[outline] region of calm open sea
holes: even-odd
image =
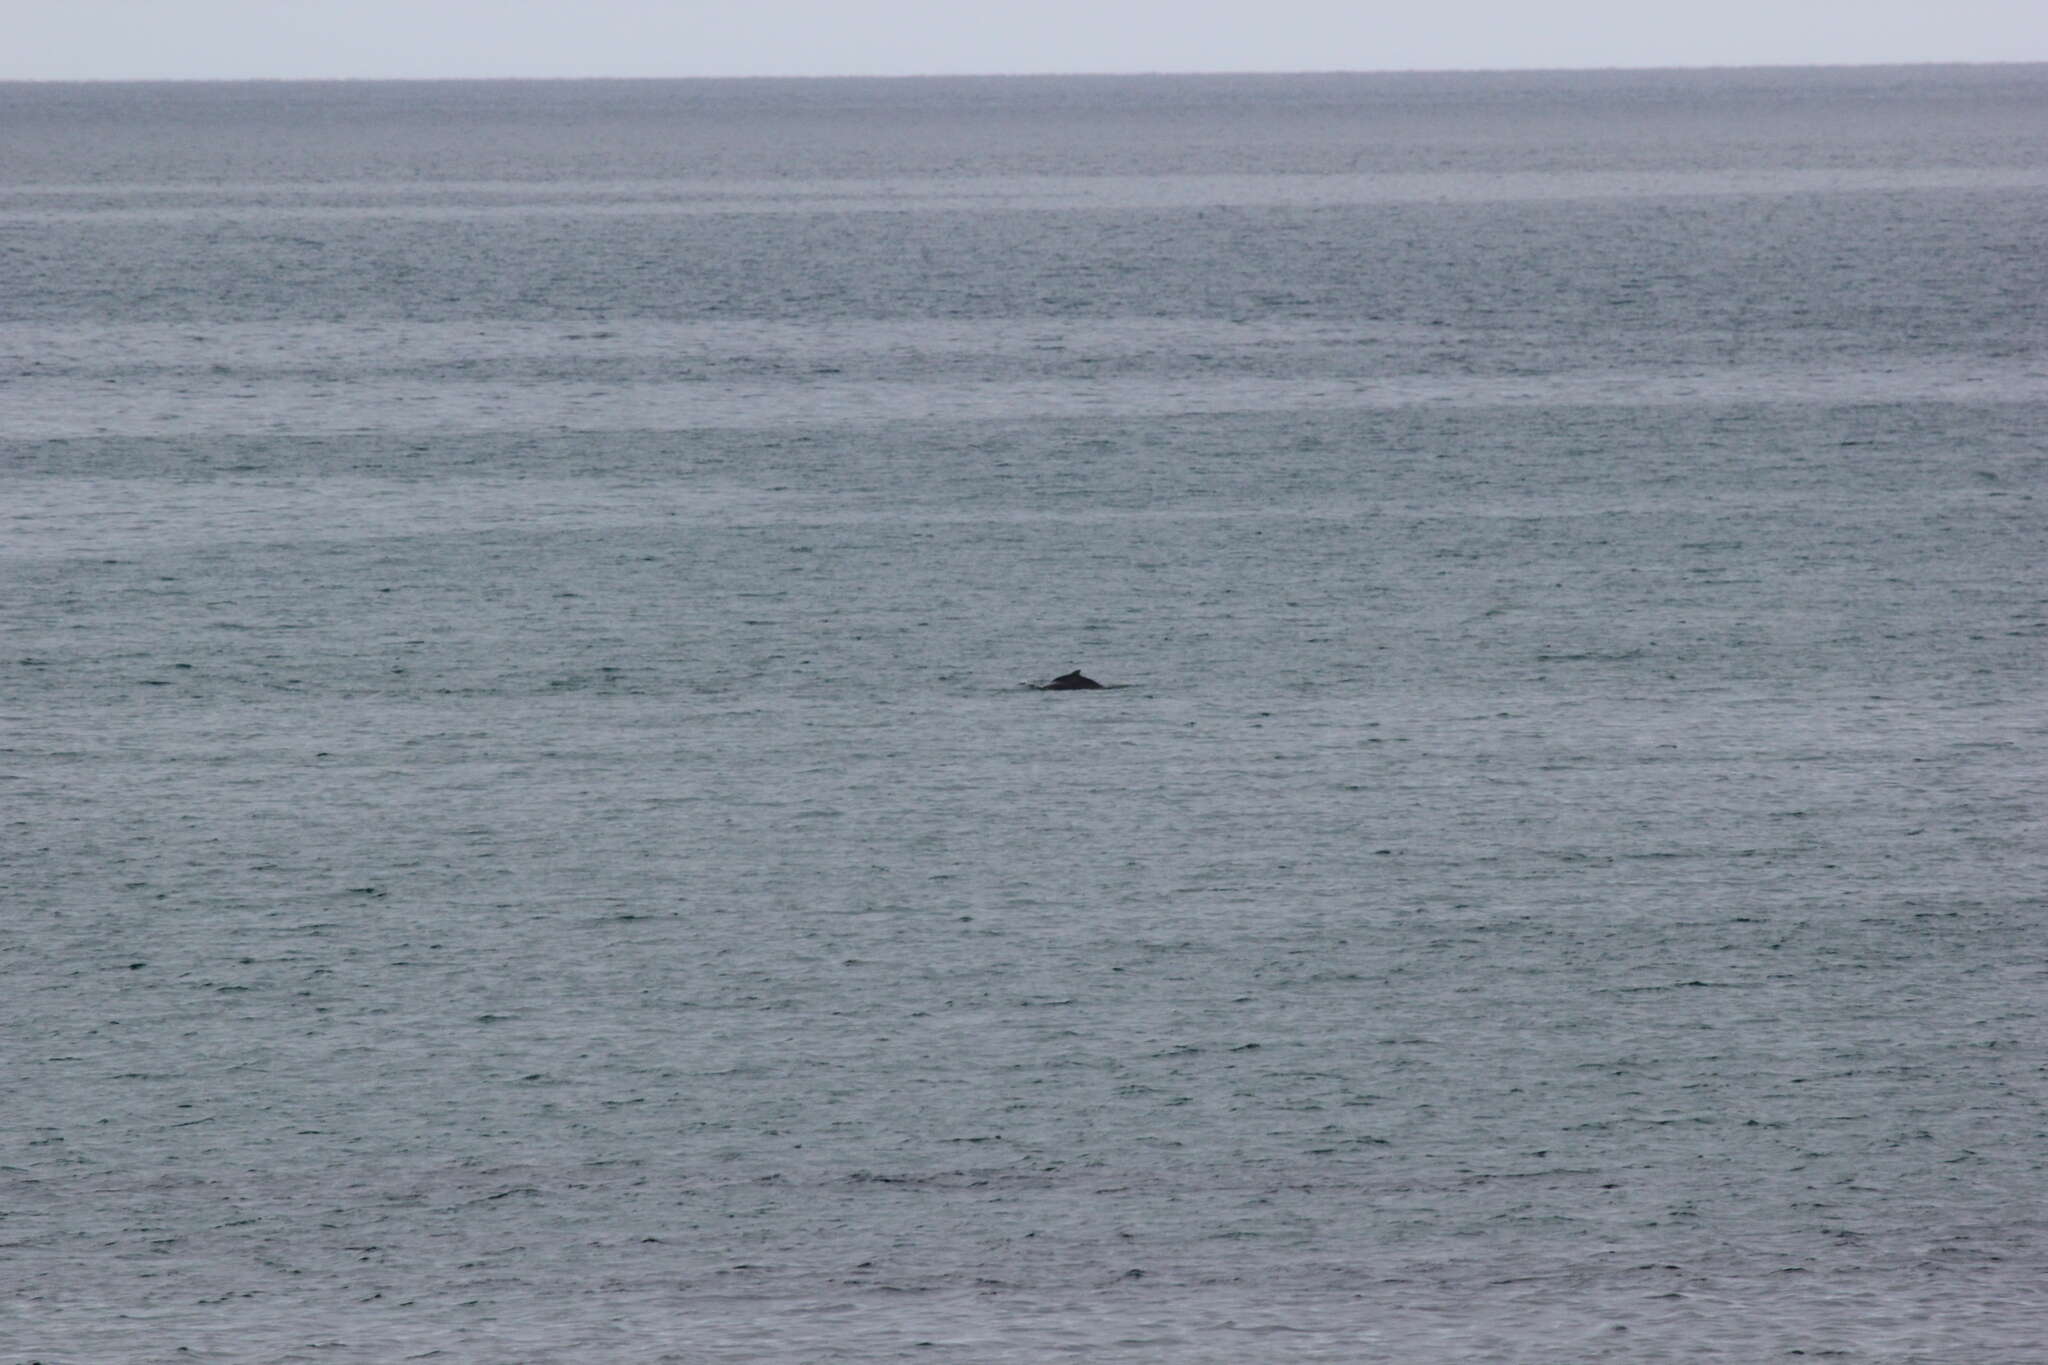
[[[11,1362],[1648,1361],[2038,1362],[2048,1331],[2048,579],[2048,67],[1571,74],[567,83],[0,85],[0,1360]],[[1021,686],[1078,668],[1115,687],[1051,694]]]

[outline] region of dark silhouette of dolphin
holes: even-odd
[[[1101,689],[1104,685],[1089,678],[1077,670],[1056,678],[1049,683],[1037,686],[1037,690],[1070,690]]]

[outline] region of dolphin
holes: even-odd
[[[1089,678],[1077,670],[1056,678],[1049,683],[1036,686],[1038,690],[1078,690],[1103,688],[1104,685]]]

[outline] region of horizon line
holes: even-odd
[[[385,84],[637,82],[903,81],[1197,78],[1232,77],[1433,76],[1916,69],[1944,67],[2012,68],[2048,65],[2048,58],[2022,59],[1925,59],[1882,61],[1842,61],[1562,66],[1178,69],[785,73],[651,75],[577,74],[249,76],[245,75],[167,76],[0,76],[0,85],[235,84]]]

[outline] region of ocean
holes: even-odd
[[[2048,66],[1729,71],[768,81],[0,85],[0,1362],[484,1362],[2038,1362],[2048,1331],[2047,772]],[[1103,689],[1036,690],[1077,668]]]

